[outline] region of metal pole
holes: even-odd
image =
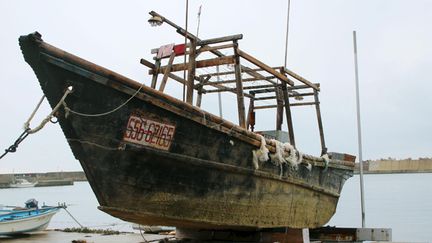
[[[186,4],[185,23],[185,44],[184,62],[185,66],[187,61],[186,58],[187,40],[188,32],[188,0],[186,0]],[[185,102],[185,98],[186,82],[184,82],[183,85],[183,102]],[[183,79],[186,80],[186,68],[184,71]]]
[[[218,92],[218,98],[219,110],[219,114],[220,118],[223,118],[222,111],[222,105],[221,96],[221,92]],[[219,66],[220,65],[216,66],[217,74],[217,79],[218,83],[220,81],[219,70]]]
[[[356,31],[353,31],[354,54],[355,70],[356,92],[357,116],[358,138],[358,146],[359,158],[360,180],[361,202],[362,225],[363,228],[365,228],[365,211],[364,192],[363,171],[362,145],[361,132],[360,106],[359,83],[358,67],[357,54],[357,50]]]
[[[288,43],[289,26],[290,9],[290,0],[288,0],[287,9],[287,16],[286,31],[286,35],[285,52],[285,59],[284,66],[286,69],[287,65],[287,59]]]

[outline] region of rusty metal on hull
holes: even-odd
[[[59,110],[57,116],[62,129],[75,157],[80,161],[102,210],[116,217],[139,224],[162,225],[192,228],[268,228],[272,227],[313,228],[326,224],[334,213],[343,184],[352,174],[354,164],[350,162],[333,160],[326,167],[324,159],[311,156],[304,156],[304,163],[296,170],[285,164],[281,175],[280,168],[270,163],[264,163],[257,171],[252,164],[252,151],[260,146],[260,136],[232,123],[150,88],[143,86],[138,94],[122,108],[106,116],[88,117],[67,113],[64,109]],[[67,106],[73,110],[91,114],[112,110],[129,99],[141,85],[136,82],[102,67],[98,66],[43,42],[37,33],[20,37],[20,44],[25,59],[33,69],[51,106],[56,106],[67,87],[73,86],[74,92],[66,98]],[[160,127],[162,139],[151,137],[140,144],[135,142],[137,134],[130,133],[129,126],[138,126],[144,130],[152,125]],[[305,162],[312,165],[311,171],[306,167]],[[269,150],[275,152],[275,147],[268,145]]]

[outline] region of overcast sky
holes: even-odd
[[[357,154],[357,141],[352,30],[357,30],[358,43],[364,159],[432,157],[431,97],[432,39],[432,1],[368,0],[357,1],[343,0],[291,0],[291,9],[288,58],[288,67],[312,81],[321,83],[322,92],[320,96],[324,130],[328,150]],[[169,43],[180,43],[184,40],[167,25],[156,28],[148,26],[149,11],[154,10],[184,27],[184,1],[68,1],[42,0],[36,1],[0,0],[0,84],[0,150],[9,147],[22,131],[23,125],[43,93],[32,70],[24,60],[18,45],[18,36],[39,30],[46,42],[148,85],[150,80],[146,69],[138,62],[141,57],[151,60],[150,49]],[[284,62],[285,35],[287,2],[279,0],[255,1],[208,1],[190,0],[189,29],[195,32],[197,24],[197,10],[202,5],[200,38],[204,39],[242,33],[245,37],[240,42],[241,48],[272,66],[281,66]],[[58,124],[48,124],[42,131],[28,137],[14,154],[9,154],[0,161],[0,173],[81,170],[79,163],[74,158]],[[320,147],[313,106],[294,111],[294,123],[299,150],[319,156]],[[228,95],[224,95],[224,116],[236,121],[235,112],[228,110],[229,106],[235,107]],[[261,130],[274,128],[274,119],[258,119],[257,129]],[[50,111],[46,101],[31,126],[36,126]],[[217,109],[214,99],[204,99],[203,107],[215,113]],[[176,91],[181,87],[170,84],[168,91]]]

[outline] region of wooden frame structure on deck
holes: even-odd
[[[255,130],[255,110],[276,108],[276,130],[282,130],[283,114],[285,112],[290,143],[295,146],[295,140],[291,114],[291,107],[310,105],[315,105],[322,150],[322,154],[327,153],[325,143],[318,96],[320,85],[309,81],[296,73],[283,67],[271,67],[239,48],[238,41],[244,38],[241,34],[202,40],[155,12],[149,12],[153,16],[159,16],[163,21],[176,29],[178,33],[188,38],[190,42],[185,47],[183,53],[177,53],[173,50],[169,55],[153,57],[154,63],[141,58],[141,63],[149,68],[149,73],[152,77],[151,87],[156,89],[159,74],[163,74],[160,84],[159,91],[163,92],[169,79],[174,80],[186,86],[186,102],[192,105],[194,100],[194,90],[197,95],[196,106],[201,107],[202,95],[207,93],[230,92],[236,94],[239,125],[245,129]],[[233,69],[216,73],[212,68],[233,64]],[[185,55],[189,57],[187,63],[181,62],[175,63],[175,57]],[[187,70],[186,80],[180,77],[176,72]],[[220,49],[231,50],[232,55],[226,55],[220,52]],[[245,111],[245,97],[249,99],[249,105],[248,112]],[[303,98],[312,97],[312,101],[294,102]],[[258,105],[257,102],[271,102],[275,104]],[[212,69],[205,73],[198,73],[203,69]],[[210,58],[204,58],[205,55],[214,55]],[[153,49],[152,53],[157,53],[157,49]]]

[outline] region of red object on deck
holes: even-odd
[[[185,44],[178,44],[180,45],[175,45],[173,48],[175,54],[178,55],[183,55],[185,52]]]

